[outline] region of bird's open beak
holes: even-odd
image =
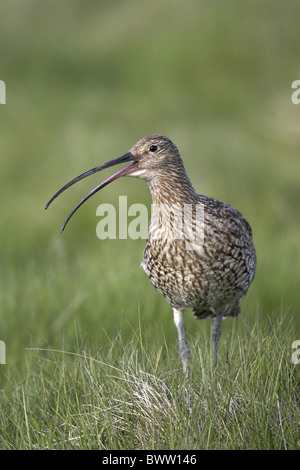
[[[136,156],[129,152],[120,157],[107,162],[83,173],[78,176],[70,181],[59,190],[54,195],[48,202],[45,207],[46,210],[56,197],[68,188],[77,182],[86,177],[97,172],[116,165],[127,162],[131,162],[129,164],[108,178],[93,189],[76,205],[70,214],[69,214],[61,228],[60,232],[64,232],[63,231],[66,225],[74,213],[78,210],[81,205],[93,195],[107,185],[122,176],[127,176],[134,172],[134,170],[140,158]]]

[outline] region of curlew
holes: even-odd
[[[221,323],[223,318],[240,314],[240,301],[246,294],[255,274],[256,264],[256,257],[250,225],[240,212],[231,206],[216,199],[196,193],[186,172],[178,149],[169,138],[159,135],[151,135],[141,139],[125,154],[85,172],[73,179],[64,186],[50,199],[45,208],[60,194],[69,187],[87,176],[118,164],[127,163],[127,165],[90,191],[75,207],[66,219],[61,229],[61,233],[71,217],[84,202],[108,184],[122,176],[129,176],[146,180],[152,196],[153,208],[142,265],[153,286],[171,305],[178,334],[179,349],[184,371],[188,374],[189,370],[188,359],[190,351],[185,339],[184,312],[186,308],[191,308],[196,319],[213,318],[212,339],[213,367],[217,362],[218,344],[221,333]]]

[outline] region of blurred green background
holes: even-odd
[[[96,236],[96,208],[101,202],[117,204],[119,195],[128,195],[128,205],[138,202],[152,204],[146,182],[124,178],[106,188],[91,200],[74,216],[63,235],[58,232],[66,216],[83,195],[112,172],[98,174],[77,184],[60,196],[46,212],[44,204],[67,181],[85,170],[123,154],[141,137],[155,133],[168,135],[177,145],[197,191],[232,204],[244,214],[252,226],[258,259],[257,276],[243,304],[242,322],[251,317],[267,318],[284,313],[294,322],[299,337],[300,279],[299,269],[300,133],[300,107],[291,103],[291,83],[300,77],[299,2],[288,0],[203,1],[197,0],[118,0],[112,1],[80,0],[0,0],[0,79],[6,83],[6,105],[0,105],[1,195],[1,302],[0,339],[6,342],[8,366],[21,363],[27,347],[64,347],[72,350],[82,335],[101,348],[120,332],[128,342],[141,325],[150,348],[167,342],[177,347],[177,337],[170,307],[153,289],[140,266],[145,240],[99,240]],[[189,310],[186,315],[189,334],[208,333],[210,322],[195,323]]]

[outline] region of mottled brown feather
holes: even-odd
[[[153,203],[169,207],[176,205],[183,210],[184,204],[190,204],[193,208],[193,223],[195,227],[195,208],[197,204],[202,205],[204,212],[204,237],[199,250],[186,250],[186,240],[173,238],[161,239],[157,233],[161,228],[160,219],[155,215],[150,219],[149,234],[144,253],[143,267],[151,282],[156,289],[169,303],[174,308],[191,307],[196,318],[206,318],[216,316],[217,312],[222,311],[224,316],[237,316],[240,312],[240,301],[246,294],[255,274],[256,264],[256,257],[250,225],[240,212],[229,205],[213,198],[196,193],[185,170],[177,148],[168,138],[161,136],[149,136],[138,142],[131,151],[134,152],[135,147],[148,147],[155,142],[164,152],[165,158],[154,173],[150,167],[146,178],[152,195]],[[170,232],[175,229],[170,218]]]

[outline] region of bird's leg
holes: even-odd
[[[221,334],[222,313],[223,312],[218,312],[215,318],[214,322],[212,326],[212,340],[213,360],[213,366],[215,369],[217,362],[218,348],[218,344]]]
[[[189,358],[190,352],[190,351],[185,341],[184,317],[184,309],[181,309],[173,308],[174,318],[174,322],[176,326],[178,333],[179,346],[179,350],[181,357],[182,362],[184,371],[185,372],[187,377],[188,377],[189,373],[188,356]]]
[[[174,317],[174,321],[178,332],[179,350],[183,366],[183,369],[185,373],[187,381],[188,381],[186,390],[186,404],[188,408],[189,412],[191,412],[191,395],[190,391],[191,387],[189,369],[188,359],[190,354],[190,351],[185,341],[184,315],[184,309],[179,309],[173,308]]]

